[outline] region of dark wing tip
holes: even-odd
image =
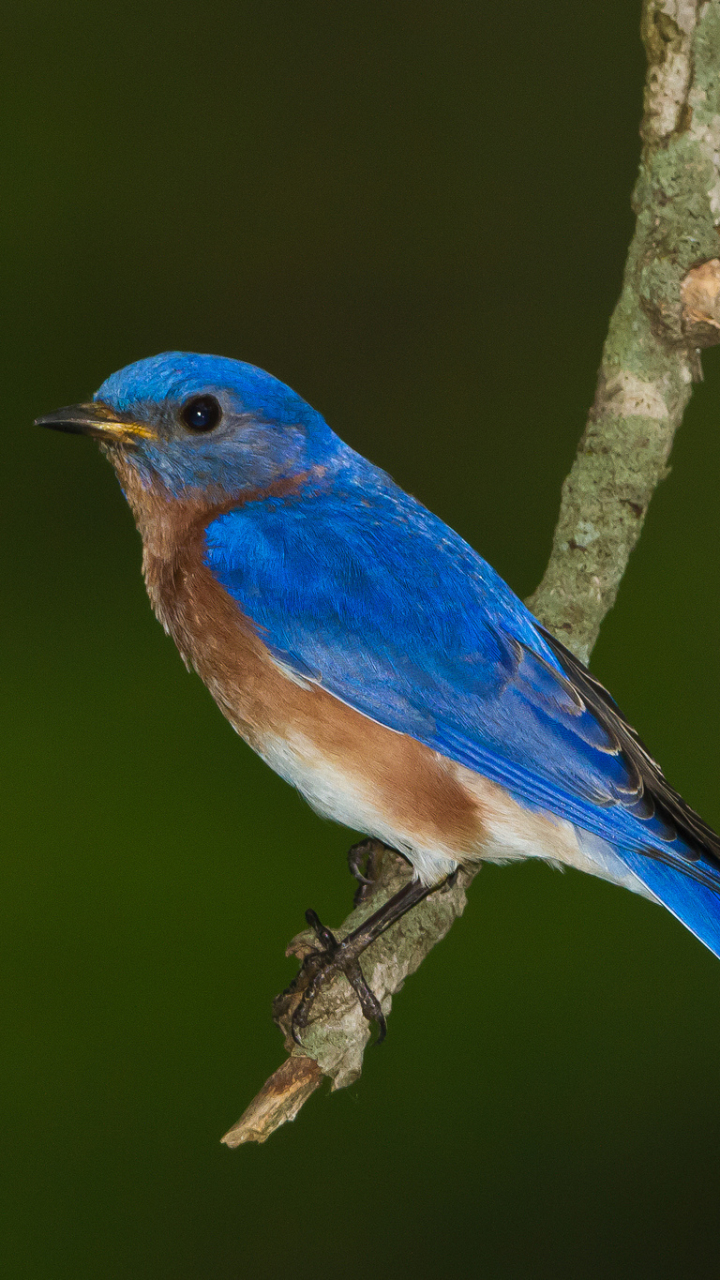
[[[637,774],[642,782],[642,793],[653,801],[657,812],[698,857],[705,855],[720,865],[720,836],[696,813],[667,781],[660,767],[650,754],[639,736],[605,688],[569,650],[543,627],[536,623],[537,628],[557,658],[566,676],[581,696],[589,709],[607,731],[616,739],[632,773]],[[653,849],[642,850],[652,856]]]

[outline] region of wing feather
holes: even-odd
[[[625,850],[678,869],[705,885],[720,889],[720,839],[670,785],[607,691],[556,639],[544,631],[501,579],[460,537],[368,465],[368,475],[302,498],[255,502],[219,517],[207,529],[207,563],[280,661],[379,723],[407,734],[508,789],[524,805],[553,812]]]

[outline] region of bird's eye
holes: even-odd
[[[193,431],[204,433],[213,430],[219,423],[222,417],[222,409],[216,398],[210,395],[200,395],[190,399],[182,406],[181,417],[186,426]]]

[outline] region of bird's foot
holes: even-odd
[[[286,1016],[295,997],[301,994],[290,1015],[290,1029],[293,1039],[300,1045],[300,1032],[308,1023],[313,1003],[323,986],[339,972],[346,977],[356,994],[366,1020],[377,1022],[379,1027],[378,1043],[385,1038],[386,1025],[380,1002],[366,982],[359,964],[359,956],[394,923],[437,888],[414,879],[409,881],[360,925],[339,942],[330,930],[324,927],[314,911],[306,911],[306,920],[313,930],[320,945],[305,956],[300,973],[275,1004],[275,1018]]]
[[[353,900],[354,906],[359,906],[370,897],[379,875],[379,865],[382,855],[389,846],[374,838],[366,838],[350,847],[347,856],[348,866],[351,874],[358,883]]]
[[[313,1004],[323,986],[338,973],[343,973],[355,992],[366,1020],[378,1024],[379,1032],[377,1044],[384,1040],[387,1030],[386,1021],[379,1001],[365,980],[357,956],[357,948],[350,943],[354,936],[339,942],[331,931],[323,925],[314,910],[307,910],[306,919],[321,945],[306,957],[299,975],[288,991],[302,990],[301,998],[293,1011],[290,1027],[293,1038],[297,1044],[301,1045],[301,1031],[307,1026]]]

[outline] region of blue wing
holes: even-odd
[[[407,734],[504,787],[524,805],[550,811],[611,842],[642,881],[720,956],[720,840],[671,788],[609,696],[577,661],[543,630],[498,575],[454,532],[371,467],[360,483],[352,476],[324,492],[307,492],[296,498],[260,500],[216,518],[207,529],[207,564],[250,619],[271,651],[292,669],[383,725]]]

